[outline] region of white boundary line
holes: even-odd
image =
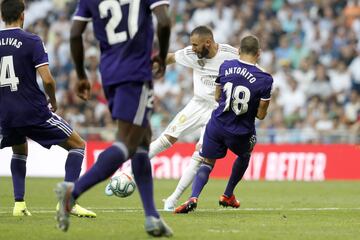
[[[356,208],[342,208],[329,207],[325,208],[248,208],[234,209],[230,208],[210,209],[212,208],[206,209],[196,209],[196,212],[213,212],[234,211],[244,212],[259,211],[273,212],[276,211],[293,211],[297,212],[306,211],[360,211],[360,207]],[[105,213],[126,212],[143,212],[143,209],[137,208],[89,208],[87,209],[95,211],[98,213]],[[45,208],[29,208],[30,212],[33,213],[42,214],[55,213],[55,209]],[[7,214],[12,213],[12,209],[8,208],[0,208],[0,214]],[[164,210],[158,209],[159,212],[165,212]]]

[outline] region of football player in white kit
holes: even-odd
[[[237,59],[239,55],[238,50],[230,45],[217,43],[214,40],[212,30],[205,26],[199,26],[194,29],[190,35],[191,46],[186,47],[173,53],[168,53],[166,61],[167,65],[177,63],[193,69],[193,76],[194,96],[190,101],[174,118],[163,133],[155,140],[150,144],[149,157],[150,159],[169,148],[181,137],[190,134],[199,129],[202,129],[200,138],[196,145],[196,148],[189,164],[185,170],[174,192],[168,198],[164,200],[164,211],[174,211],[178,200],[182,194],[192,182],[203,159],[199,154],[203,138],[204,128],[211,116],[212,111],[218,106],[214,96],[215,92],[215,80],[218,75],[220,65],[226,60]],[[112,195],[109,191],[109,186],[107,186],[105,191],[107,195]],[[126,173],[132,169],[124,169]]]

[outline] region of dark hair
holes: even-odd
[[[193,36],[195,34],[201,35],[202,36],[207,35],[211,37],[213,40],[213,35],[212,31],[209,27],[205,26],[197,26],[199,27],[194,28],[191,33],[190,36]]]
[[[11,23],[15,22],[19,19],[21,15],[24,11],[25,9],[25,5],[23,0],[3,0],[1,3],[1,14],[2,18],[5,23]]]
[[[257,37],[253,35],[250,35],[245,37],[241,40],[240,47],[240,52],[246,54],[256,55],[258,52],[260,48],[260,46],[259,41]]]

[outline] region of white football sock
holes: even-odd
[[[195,151],[192,156],[190,163],[184,171],[178,184],[175,190],[167,199],[176,203],[185,190],[189,187],[193,180],[200,166],[203,159],[200,155],[198,151]]]
[[[162,135],[150,144],[149,152],[149,156],[150,160],[152,158],[159,153],[171,147],[172,145],[170,141],[163,135]],[[128,162],[125,162],[121,172],[124,172],[128,174],[133,176],[132,167],[131,169],[131,164],[128,160]],[[114,174],[117,175],[117,173]]]
[[[150,160],[152,158],[161,152],[162,152],[167,149],[171,147],[172,145],[172,143],[164,136],[166,135],[162,135],[155,140],[156,141],[151,142],[149,150],[149,156]]]

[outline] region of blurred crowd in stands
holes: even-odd
[[[360,0],[255,0],[171,0],[171,14],[173,21],[170,52],[175,51],[189,45],[189,34],[193,28],[199,25],[209,25],[213,30],[216,42],[229,44],[239,48],[240,38],[250,33],[257,35],[261,41],[262,55],[259,64],[274,76],[274,87],[268,117],[263,121],[257,121],[259,142],[282,143],[340,143],[345,142],[360,143]],[[114,124],[108,111],[105,98],[101,88],[101,77],[98,70],[99,56],[98,44],[92,33],[92,27],[89,23],[84,39],[86,50],[85,54],[88,76],[92,84],[92,97],[90,101],[84,102],[77,98],[73,90],[76,79],[69,51],[69,38],[71,18],[76,6],[76,0],[40,0],[27,2],[26,29],[41,36],[46,45],[50,60],[50,66],[57,82],[57,97],[59,105],[58,113],[62,116],[87,139],[96,140],[112,140],[114,136]],[[192,71],[175,64],[168,67],[165,77],[154,82],[155,102],[155,112],[151,120],[154,137],[159,135],[173,117],[192,98]],[[187,136],[183,141],[195,141],[199,136],[199,132],[195,132],[191,136]]]

